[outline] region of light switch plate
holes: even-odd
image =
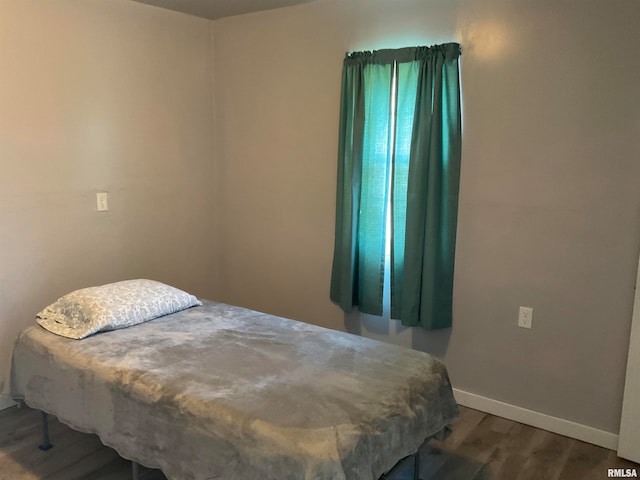
[[[96,203],[97,211],[101,212],[104,211],[108,211],[108,193],[106,192],[98,192],[96,195]]]

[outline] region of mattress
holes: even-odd
[[[15,344],[12,367],[12,396],[53,415],[76,430],[97,434],[105,445],[113,447],[122,456],[153,468],[160,468],[169,479],[376,480],[400,459],[415,452],[426,438],[443,433],[458,415],[445,365],[425,353],[221,303],[205,301],[203,305],[125,329],[101,333],[79,341],[57,336],[36,325],[23,331]]]

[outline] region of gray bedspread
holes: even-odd
[[[437,360],[424,353],[233,306],[205,301],[203,305],[122,330],[101,333],[79,341],[57,336],[36,325],[23,331],[15,345],[12,370],[12,396],[55,416],[75,429],[98,434],[103,443],[116,449],[124,457],[150,467],[161,468],[169,479],[282,480],[372,480],[378,478],[401,458],[416,451],[425,438],[440,433],[458,416],[445,366]]]

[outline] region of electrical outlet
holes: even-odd
[[[532,327],[533,312],[533,308],[527,307],[522,307],[522,305],[519,309],[518,326],[524,328],[531,329]]]

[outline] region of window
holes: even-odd
[[[407,325],[440,328],[451,326],[451,314],[458,189],[460,164],[461,122],[458,60],[460,53],[459,44],[452,43],[443,45],[347,54],[343,65],[336,215],[336,233],[330,297],[347,312],[357,306],[361,312],[382,315],[385,264],[389,260],[390,278],[391,315]],[[390,248],[390,255],[385,257],[386,241]]]

